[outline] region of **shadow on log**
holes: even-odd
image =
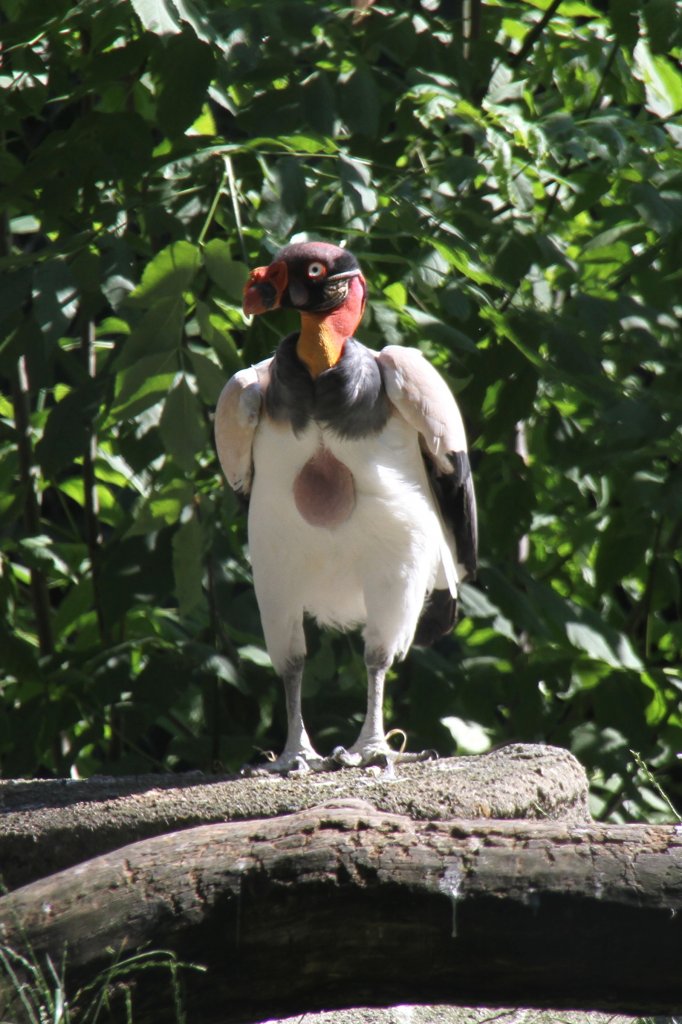
[[[675,826],[603,826],[586,823],[495,821],[417,821],[350,799],[282,817],[202,826],[142,841],[19,889],[0,899],[0,928],[4,944],[17,948],[27,936],[38,960],[48,952],[57,963],[66,945],[73,980],[89,977],[110,962],[112,949],[171,948],[182,958],[207,965],[209,975],[186,977],[188,1019],[230,1024],[326,1008],[404,1003],[502,1004],[671,1013],[682,1009],[682,828]],[[161,1022],[157,982],[140,974],[135,995],[135,1020]]]

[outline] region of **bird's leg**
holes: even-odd
[[[385,677],[391,661],[382,650],[366,652],[365,659],[368,683],[366,716],[358,738],[351,748],[351,753],[359,753],[365,756],[373,752],[386,751],[387,747],[383,719],[383,709]]]
[[[379,756],[393,753],[386,742],[383,721],[383,705],[385,676],[391,660],[381,648],[364,652],[368,680],[367,711],[358,739],[348,751],[341,747],[335,749],[333,756],[340,764],[351,766],[362,766],[373,762]]]
[[[432,751],[425,751],[418,753],[399,752],[392,749],[387,742],[383,721],[383,707],[385,676],[392,660],[381,648],[365,652],[368,682],[367,713],[357,740],[348,751],[338,746],[331,756],[338,764],[350,767],[376,765],[384,766],[391,773],[395,764],[433,759],[438,756]]]
[[[282,756],[302,756],[307,759],[320,760],[319,756],[315,751],[308,736],[303,720],[301,699],[304,662],[302,658],[297,658],[289,663],[283,675],[283,682],[285,690],[287,717],[287,740]]]
[[[259,765],[257,770],[279,773],[284,773],[292,771],[320,770],[326,766],[325,760],[319,756],[312,745],[303,722],[301,698],[304,661],[304,657],[296,657],[289,660],[284,669],[282,676],[285,692],[287,716],[287,739],[284,749],[278,758],[264,765]]]

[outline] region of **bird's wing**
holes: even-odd
[[[250,492],[253,474],[252,446],[254,435],[260,419],[264,395],[269,381],[269,369],[273,358],[270,358],[238,372],[228,381],[220,395],[216,409],[214,430],[217,452],[225,476],[231,486],[237,493],[247,496]]]
[[[463,575],[474,577],[477,569],[477,519],[475,495],[468,456],[464,426],[458,406],[444,379],[417,349],[398,346],[387,346],[378,355],[386,392],[390,401],[407,422],[419,433],[430,479],[443,518],[454,534],[457,560]]]

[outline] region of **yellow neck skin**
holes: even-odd
[[[361,319],[365,306],[366,286],[363,278],[358,274],[350,280],[347,294],[341,305],[331,311],[322,313],[301,312],[301,327],[296,349],[298,356],[308,368],[313,378],[337,364],[341,358],[346,340],[351,338]]]
[[[296,348],[297,355],[307,366],[314,379],[321,373],[335,365],[340,359],[346,339],[334,331],[333,323],[329,317],[323,318],[318,315],[301,313],[301,328]]]

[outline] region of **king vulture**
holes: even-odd
[[[231,488],[248,499],[248,539],[253,578],[267,649],[285,688],[288,729],[284,752],[267,768],[281,772],[395,759],[386,742],[382,710],[385,674],[395,658],[403,659],[412,643],[429,644],[453,627],[459,581],[475,575],[477,560],[476,506],[462,417],[446,382],[418,350],[393,344],[374,352],[353,337],[366,303],[366,284],[358,262],[347,249],[320,242],[304,242],[283,247],[270,265],[252,270],[244,291],[244,313],[255,315],[290,307],[300,313],[300,329],[282,340],[272,357],[235,374],[223,389],[216,411],[215,439],[222,468]],[[305,653],[304,618],[307,613],[322,625],[342,630],[362,627],[368,683],[367,712],[358,737],[348,751],[338,747],[330,759],[317,755],[302,719],[301,694]]]

